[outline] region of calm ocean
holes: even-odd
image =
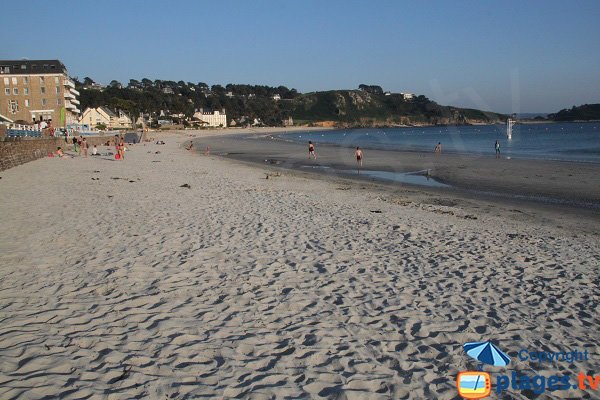
[[[558,123],[514,125],[511,141],[507,139],[506,126],[502,125],[480,126],[454,126],[442,127],[367,129],[350,129],[320,132],[289,133],[277,135],[285,139],[304,142],[311,140],[316,143],[330,143],[348,147],[360,146],[366,148],[408,151],[432,151],[437,143],[441,142],[444,152],[471,154],[494,154],[494,142],[499,139],[501,146],[501,154],[505,157],[572,161],[600,163],[600,122],[596,123]]]

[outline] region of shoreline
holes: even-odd
[[[526,201],[538,199],[558,200],[558,206],[571,204],[578,208],[583,206],[600,207],[600,164],[530,159],[506,158],[496,159],[492,156],[469,155],[454,153],[436,154],[414,151],[376,150],[367,150],[364,169],[399,174],[416,171],[429,171],[429,176],[439,182],[451,186],[456,190],[489,197],[521,197]],[[196,141],[205,145],[210,145],[212,153],[236,160],[262,165],[268,160],[272,167],[290,170],[301,170],[312,166],[315,173],[350,176],[343,171],[355,170],[351,148],[333,144],[320,144],[317,148],[318,159],[314,161],[305,159],[304,144],[266,135],[249,136],[242,134],[238,135],[205,137]],[[412,187],[424,190],[432,189],[418,185]]]

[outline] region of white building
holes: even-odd
[[[194,113],[193,117],[201,121],[206,122],[208,127],[223,127],[223,128],[227,127],[227,121],[226,117],[225,108],[220,111],[206,112],[202,109],[201,109]]]
[[[400,93],[403,97],[404,100],[410,100],[414,99],[415,95],[411,93]]]
[[[93,108],[87,107],[79,120],[79,124],[86,124],[93,128],[100,124],[104,125],[110,129],[126,129],[132,127],[132,121],[125,113],[120,110],[119,109],[118,114],[115,113],[107,107],[101,107]]]

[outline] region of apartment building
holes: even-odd
[[[74,82],[69,78],[67,68],[58,60],[0,60],[0,116],[12,121],[22,121],[26,123],[38,123],[42,121],[51,121],[54,127],[63,127],[71,123],[77,123],[80,112],[78,99],[79,93],[75,88]]]

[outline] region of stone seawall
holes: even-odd
[[[50,153],[54,153],[59,145],[63,150],[72,149],[72,145],[67,145],[63,138],[18,138],[0,137],[0,171],[8,169],[46,156]],[[91,148],[94,144],[98,146],[103,144],[107,141],[112,141],[115,137],[109,135],[105,136],[86,136],[86,141],[89,143],[91,155]]]

